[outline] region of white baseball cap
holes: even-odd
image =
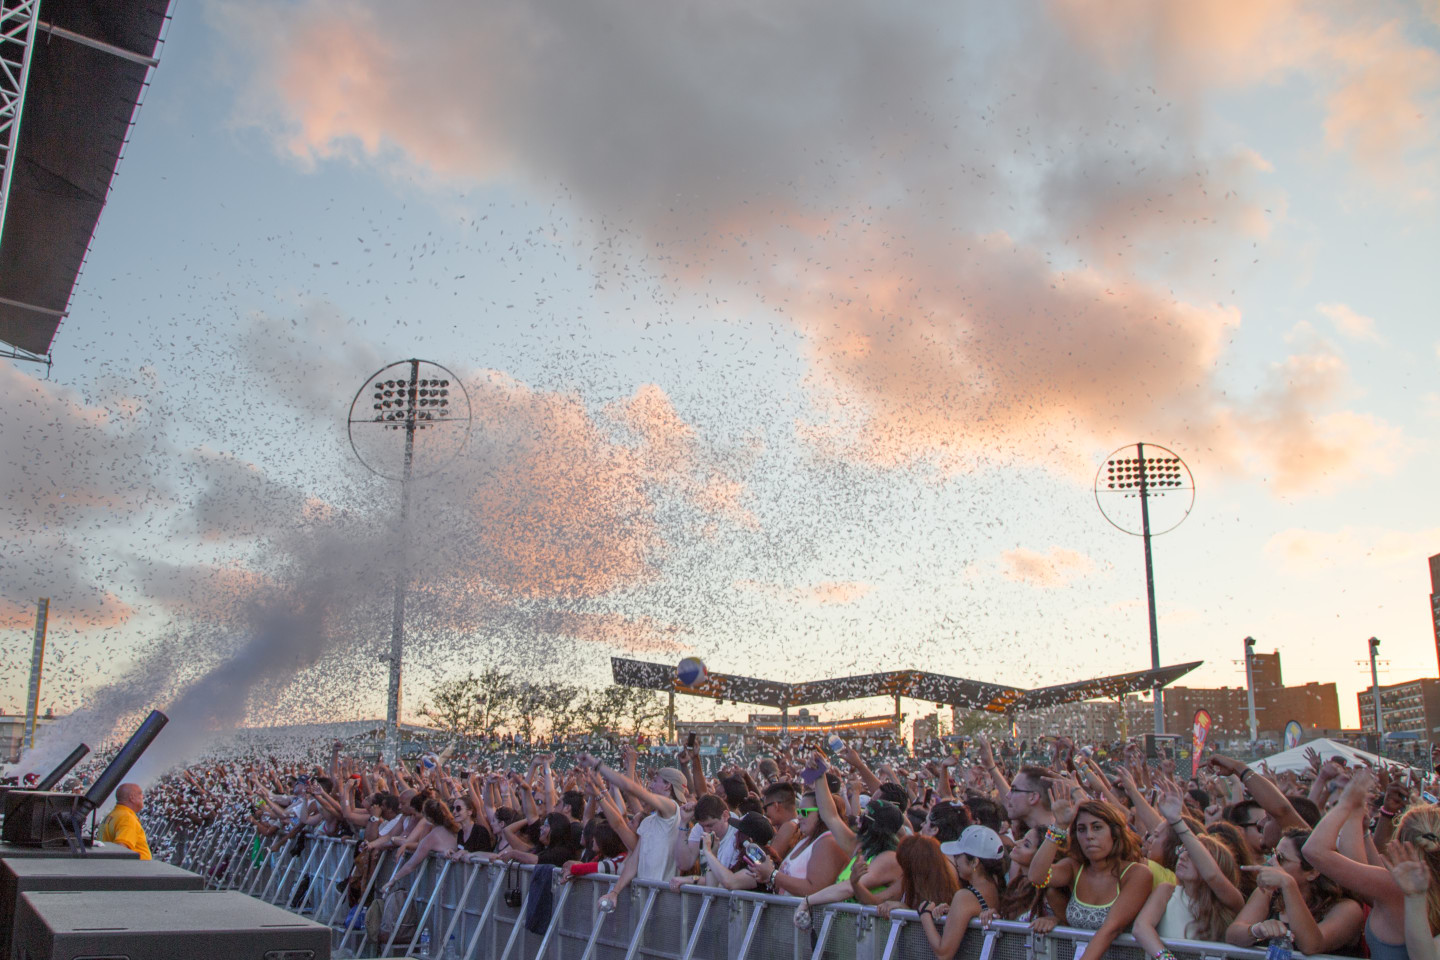
[[[977,859],[992,860],[1002,858],[1004,851],[1004,845],[999,835],[992,829],[979,825],[973,825],[966,828],[958,839],[941,844],[940,848],[942,853],[948,856],[965,854]]]

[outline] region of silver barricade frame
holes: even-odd
[[[560,884],[549,923],[541,935],[524,929],[534,868],[488,861],[460,862],[437,856],[416,867],[399,916],[402,920],[412,903],[423,903],[414,932],[402,955],[413,956],[422,930],[431,930],[432,956],[441,956],[453,937],[461,960],[934,960],[916,913],[895,909],[888,920],[879,918],[874,908],[851,902],[814,908],[812,930],[800,930],[791,922],[798,898],[690,885],[673,890],[664,882],[636,880],[611,914],[596,909],[597,898],[618,877],[599,873]],[[326,921],[335,933],[337,955],[348,948],[356,917],[340,928],[335,925],[348,897],[335,887],[353,868],[356,840],[309,835],[306,855],[292,858],[262,842],[259,858],[253,856],[255,830],[215,824],[211,829],[188,834],[172,849],[221,888],[260,890],[259,895],[289,910],[304,877],[310,885],[293,910],[312,909],[319,920],[331,895],[337,898]],[[1089,941],[1094,932],[1062,927],[1038,936],[1024,923],[996,920],[983,930],[976,921],[962,941],[955,960],[1071,960],[1078,945]],[[1265,951],[1204,941],[1166,940],[1166,944],[1182,960],[1264,960]],[[1144,952],[1130,934],[1120,935],[1106,957],[1143,960]],[[501,898],[510,869],[519,873],[522,901],[519,908],[506,907]],[[362,906],[382,874],[395,875],[398,859],[386,871],[385,851],[360,896]],[[398,923],[379,955],[395,955]],[[156,832],[158,842],[169,842],[176,834]]]

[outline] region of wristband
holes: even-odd
[[[1255,774],[1254,770],[1247,767],[1244,772],[1239,776],[1243,786],[1248,777]]]
[[[1052,879],[1053,869],[1053,865],[1047,872],[1043,881],[1035,886],[1037,890],[1042,890],[1049,887]]]
[[[1167,948],[1162,948],[1152,956],[1157,960],[1178,960],[1175,954]]]
[[[1068,838],[1068,830],[1051,825],[1051,826],[1046,828],[1045,839],[1055,843],[1057,846],[1063,844]]]
[[[1404,811],[1392,811],[1387,809],[1382,806],[1378,812],[1380,815],[1388,818],[1393,818],[1398,816]]]

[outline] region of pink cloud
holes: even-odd
[[[1043,553],[1027,548],[1018,548],[1003,552],[1000,557],[1002,575],[1011,580],[1045,588],[1062,587],[1093,572],[1095,568],[1094,561],[1088,556],[1072,549],[1053,546]]]

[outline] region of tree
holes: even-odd
[[[612,684],[598,690],[590,691],[586,696],[584,702],[584,725],[592,735],[621,734],[622,723],[627,716],[629,696],[627,687]]]
[[[627,720],[631,736],[639,737],[666,713],[657,691],[635,687],[621,687],[625,691],[624,702],[625,708],[622,715]]]
[[[476,701],[476,692],[479,688],[480,680],[472,672],[463,677],[442,681],[431,690],[431,702],[420,710],[421,715],[431,720],[442,729],[454,735],[466,737],[474,736],[481,728],[481,718]]]
[[[538,723],[547,707],[548,696],[546,687],[524,680],[517,685],[513,702],[514,709],[513,722],[516,731],[528,743],[532,743],[538,728]]]
[[[954,735],[959,736],[974,736],[982,733],[992,738],[1004,738],[1009,736],[1009,721],[1005,715],[977,709],[955,711],[955,726]]]
[[[550,736],[562,740],[583,728],[586,703],[586,698],[581,687],[562,683],[550,683],[542,686],[543,711],[548,723]]]
[[[487,739],[494,739],[499,728],[507,724],[515,714],[518,685],[510,673],[488,666],[478,677],[475,698],[479,714],[479,733]]]

